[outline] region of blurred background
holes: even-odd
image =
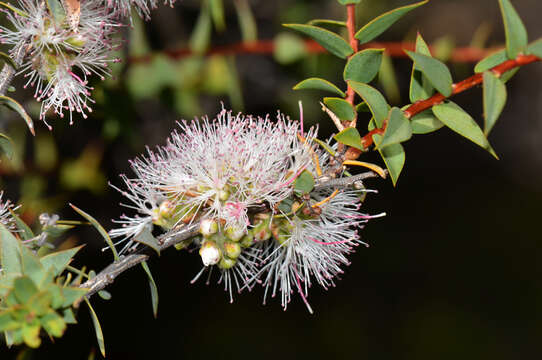
[[[415,138],[406,144],[406,165],[395,189],[389,180],[372,179],[367,185],[380,191],[367,197],[364,207],[367,213],[387,212],[387,217],[371,221],[360,233],[370,247],[359,249],[336,288],[327,291],[314,286],[308,298],[316,314],[310,315],[297,296],[284,313],[277,298],[262,306],[262,289],[238,295],[232,305],[220,285],[188,284],[201,267],[199,256],[170,250],[149,262],[160,292],[159,318],[153,319],[146,275],[138,267],[122,275],[109,290],[113,296],[110,302],[94,297],[94,307],[100,317],[109,359],[427,359],[532,358],[542,355],[542,249],[540,235],[542,192],[542,64],[527,66],[509,81],[507,106],[489,139],[500,158],[498,162],[480,148],[447,129]],[[330,136],[334,128],[317,103],[325,93],[292,91],[292,86],[306,77],[319,76],[341,85],[343,62],[327,54],[304,54],[296,45],[300,40],[280,26],[287,22],[303,23],[315,18],[344,19],[343,8],[334,0],[225,1],[225,27],[214,26],[208,43],[204,18],[198,22],[201,6],[198,0],[178,1],[173,9],[160,5],[150,22],[135,21],[133,29],[124,29],[126,44],[122,62],[114,70],[114,79],[94,83],[95,106],[89,119],[77,119],[72,127],[63,119],[50,119],[52,133],[39,121],[36,137],[31,137],[20,118],[1,108],[1,127],[18,144],[15,159],[0,162],[1,185],[5,197],[22,205],[20,212],[26,221],[36,224],[40,212],[57,213],[64,219],[80,219],[67,203],[73,203],[96,217],[108,230],[124,209],[118,205],[121,196],[106,183],[121,184],[119,173],[130,173],[128,160],[165,141],[178,120],[216,114],[222,106],[257,115],[275,114],[278,109],[298,119],[298,99],[303,101],[305,123],[319,124],[321,139]],[[419,30],[428,43],[437,44],[440,58],[447,59],[452,46],[498,46],[505,43],[497,0],[433,0],[403,18],[378,39],[384,41],[412,41]],[[43,344],[37,353],[0,349],[1,358],[72,359],[100,358],[89,314],[83,305],[78,314],[79,325],[71,326],[63,338]],[[98,271],[112,261],[111,253],[102,253],[103,242],[95,229],[82,227],[68,233],[61,247],[87,243],[75,265],[87,265]],[[245,54],[221,56],[180,56],[179,49],[201,50],[257,38],[263,40],[282,39],[284,46],[273,54]],[[383,71],[377,86],[388,94],[394,105],[407,104],[411,62],[403,58],[391,58],[395,72]],[[542,3],[537,0],[514,0],[532,41],[542,36],[540,18]],[[401,0],[364,0],[357,17],[360,25],[387,10],[413,2]],[[481,122],[482,118],[482,92],[479,87],[453,99]],[[15,97],[38,119],[39,106],[19,80]],[[474,63],[449,63],[456,81],[472,74]],[[382,164],[372,153],[363,159]],[[364,129],[366,120],[362,113],[359,128]]]

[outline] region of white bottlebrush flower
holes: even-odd
[[[314,281],[326,289],[334,283],[334,279],[343,272],[342,267],[350,263],[347,256],[354,251],[356,246],[363,244],[357,232],[367,220],[374,217],[359,213],[361,204],[358,196],[360,192],[350,191],[339,192],[334,196],[331,190],[321,190],[313,193],[312,197],[315,202],[327,201],[319,207],[321,211],[320,215],[305,216],[301,215],[286,219],[275,225],[275,240],[264,245],[265,251],[264,265],[260,271],[265,289],[264,302],[270,290],[272,298],[280,291],[282,305],[285,310],[290,300],[293,292],[299,293],[310,312],[313,312],[307,300],[308,290]]]
[[[17,231],[15,220],[10,212],[10,211],[14,211],[19,207],[15,207],[9,200],[3,201],[2,202],[3,192],[0,192],[0,223],[10,231]]]
[[[88,77],[95,73],[102,79],[109,74],[108,64],[119,60],[111,57],[111,52],[116,47],[113,35],[120,26],[99,0],[85,0],[81,2],[78,21],[74,22],[72,17],[59,15],[54,11],[50,12],[44,0],[19,0],[19,7],[13,11],[7,11],[7,19],[14,28],[0,27],[0,42],[12,45],[11,55],[22,52],[26,55],[18,71],[28,79],[25,86],[35,86],[35,97],[42,102],[41,115],[42,120],[49,108],[62,117],[66,109],[70,115],[70,123],[72,123],[72,113],[77,112],[86,118],[86,113],[91,112],[92,99],[90,97],[91,88],[88,84]],[[63,10],[58,2],[58,11]]]
[[[150,14],[151,10],[157,8],[158,0],[107,0],[106,4],[114,13],[123,18],[130,17],[130,15],[132,8],[136,10],[137,14],[141,17],[146,20],[150,20]],[[172,7],[176,0],[165,0],[164,4]]]

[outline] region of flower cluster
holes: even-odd
[[[17,208],[8,200],[2,201],[3,192],[0,192],[0,223],[6,228],[11,231],[16,231],[16,222],[14,218],[11,213],[11,211],[15,211]]]
[[[19,0],[19,8],[12,7],[11,10],[4,10],[13,28],[1,27],[0,42],[12,45],[11,54],[14,58],[24,58],[18,70],[28,79],[25,86],[34,86],[36,99],[42,102],[40,118],[44,119],[46,113],[50,108],[62,118],[67,110],[72,124],[72,112],[78,112],[85,118],[87,113],[92,111],[91,105],[93,101],[90,95],[92,88],[89,84],[89,76],[95,74],[103,80],[110,72],[108,68],[109,64],[119,60],[112,58],[111,53],[116,47],[113,35],[120,26],[116,19],[116,15],[111,13],[99,0],[65,1],[61,3],[57,0],[44,1],[38,0]],[[68,6],[70,2],[78,6]]]
[[[303,134],[298,123],[287,119],[279,113],[277,121],[241,115],[222,110],[215,119],[179,123],[180,131],[173,132],[166,145],[130,162],[136,176],[132,179],[122,175],[126,190],[120,190],[131,203],[125,205],[138,213],[132,216],[123,215],[117,222],[122,226],[110,231],[110,235],[124,243],[123,253],[137,245],[138,239],[145,231],[147,237],[157,226],[168,236],[185,224],[196,222],[200,223],[200,235],[179,244],[178,248],[196,247],[204,265],[193,281],[206,272],[210,276],[214,267],[219,268],[220,280],[232,298],[232,291],[251,290],[258,282],[265,287],[264,299],[270,291],[272,297],[279,291],[282,297],[282,304],[285,309],[295,289],[311,310],[306,298],[312,281],[326,288],[342,273],[341,267],[349,263],[347,257],[361,241],[356,231],[371,217],[358,212],[367,189],[340,189],[314,185],[314,179],[330,169],[330,155],[315,145],[316,130]]]

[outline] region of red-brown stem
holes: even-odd
[[[249,43],[237,43],[213,47],[203,54],[204,56],[221,55],[233,55],[256,54],[265,55],[272,54],[276,48],[273,40],[260,40],[260,41]],[[501,48],[499,47],[484,49],[469,47],[461,47],[453,50],[450,61],[455,63],[472,62],[476,62],[497,51]],[[411,42],[370,42],[358,47],[358,50],[369,48],[384,48],[386,53],[391,57],[408,58],[404,50],[415,51],[415,44]],[[176,60],[181,59],[195,55],[191,50],[186,48],[182,49],[164,50],[159,53]],[[326,53],[325,49],[313,40],[305,40],[305,48],[308,53],[315,54]],[[148,55],[131,57],[126,60],[130,63],[143,63],[150,62],[153,57],[153,53]],[[430,45],[430,50],[434,52],[434,48]]]
[[[534,62],[541,61],[542,59],[532,55],[526,55],[520,54],[515,59],[506,61],[494,67],[490,70],[498,77],[508,71]],[[409,119],[415,115],[436,105],[444,101],[447,97],[439,93],[438,93],[427,99],[419,101],[409,106],[404,112],[405,116]],[[483,73],[479,73],[452,85],[452,92],[451,96],[458,94],[474,87],[482,83],[483,81]],[[385,131],[386,121],[381,128],[372,130],[362,138],[362,143],[366,148],[373,143],[372,135],[377,134],[381,134]]]
[[[348,33],[349,42],[354,52],[354,54],[358,52],[358,46],[359,42],[355,37],[356,26],[355,21],[355,13],[356,9],[355,4],[346,5],[347,11],[347,18],[346,25]],[[346,99],[350,104],[354,105],[355,93],[353,89],[350,85],[348,85],[346,95],[347,93]],[[355,127],[356,121],[355,119],[351,123],[351,127]],[[352,55],[347,58],[350,59]]]

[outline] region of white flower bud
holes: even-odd
[[[218,225],[216,221],[212,219],[205,219],[201,221],[200,226],[200,233],[204,236],[209,236],[217,232],[218,230]]]
[[[211,241],[206,241],[201,247],[199,251],[202,261],[205,266],[209,266],[217,264],[221,258],[221,253],[219,247],[215,243]]]

